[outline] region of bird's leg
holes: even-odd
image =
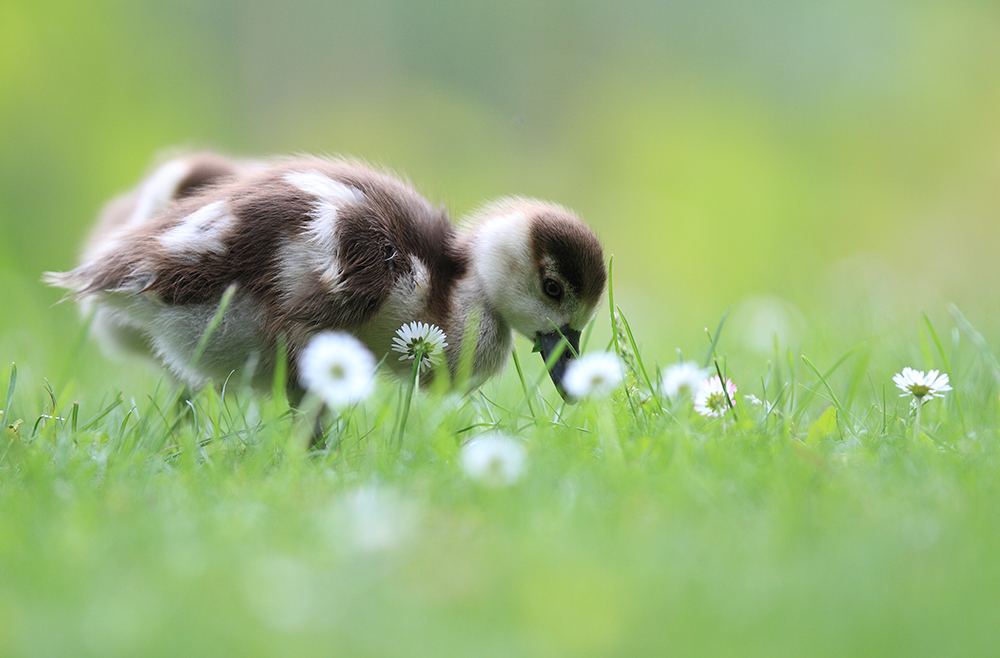
[[[321,404],[315,412],[312,425],[312,430],[309,442],[309,452],[314,453],[320,452],[326,448],[326,438],[322,420],[327,408],[325,404]],[[302,406],[305,398],[305,391],[300,387],[296,385],[288,385],[286,389],[286,395],[290,409],[302,411],[308,414],[312,412]],[[297,380],[289,378],[289,383]]]
[[[173,409],[174,420],[170,427],[170,431],[171,435],[175,434],[179,426],[187,419],[193,419],[193,412],[191,400],[195,397],[196,393],[189,385],[183,384],[177,392],[172,405]]]
[[[324,412],[327,410],[326,405],[322,405],[317,413],[313,423],[313,429],[309,447],[310,452],[318,453],[328,448],[327,441],[327,437],[324,430],[323,423]]]

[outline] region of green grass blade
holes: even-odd
[[[998,385],[1000,385],[1000,364],[995,356],[989,348],[988,343],[979,331],[974,327],[954,304],[950,304],[946,307],[956,323],[963,332],[966,333],[985,359]]]
[[[113,402],[97,414],[96,416],[86,423],[80,429],[81,432],[90,430],[115,409],[124,403],[124,397],[120,391]]]
[[[610,345],[614,345],[614,352],[621,358],[621,350],[618,339],[619,334],[616,313],[616,307],[614,299],[614,290],[613,263],[614,255],[612,254],[609,259],[608,268],[608,293],[609,303],[610,323],[612,336]]]
[[[287,380],[288,376],[288,355],[287,336],[283,332],[278,336],[276,350],[274,371],[271,385],[272,393],[272,401],[278,414],[285,412],[288,408],[289,403],[287,398],[288,384]]]
[[[837,409],[838,419],[843,418],[844,414],[843,406],[827,380],[830,373],[825,377],[812,363],[804,354],[801,358],[807,366],[816,376],[829,393],[832,402]]]
[[[14,421],[9,419],[9,412],[12,402],[17,380],[17,368],[15,363],[11,363],[10,374],[6,393],[5,402],[2,412],[8,418],[4,421],[4,425],[9,424]]]
[[[634,355],[641,374],[659,409],[662,413],[662,404],[645,367],[639,351],[632,331],[627,319],[619,307],[618,313],[630,344],[632,350],[632,354]]]
[[[581,352],[586,352],[590,339],[592,335],[593,329],[596,323],[596,318],[592,318],[590,322],[587,325],[583,333],[580,345]]]
[[[16,364],[12,362],[5,400],[4,408],[0,412],[0,432],[6,439],[7,429],[8,426],[14,427],[15,421],[10,414],[10,410],[17,381],[17,371]],[[0,465],[4,462],[14,439],[12,438],[8,441],[3,441],[4,445],[3,452],[0,456]]]
[[[532,417],[537,419],[537,417],[530,398],[533,397],[527,386],[527,385],[517,352],[516,350],[512,350],[512,358],[522,389],[524,397]]]
[[[703,368],[708,368],[716,354],[716,348],[721,335],[722,330],[730,312],[732,307],[728,307],[723,314],[718,324],[714,335],[712,335],[709,348],[703,363]]]
[[[465,324],[462,329],[461,346],[453,384],[458,391],[467,391],[472,377],[476,353],[478,348],[480,330],[482,321],[483,309],[482,304],[475,304],[467,316]]]
[[[829,390],[829,386],[826,382],[833,373],[846,361],[855,353],[861,349],[866,344],[862,343],[853,347],[843,354],[825,373],[821,374],[819,372],[804,355],[802,358]],[[797,421],[809,404],[816,393],[816,389],[808,389],[799,402],[798,409],[793,412],[792,417]],[[843,412],[842,407],[837,410]]]
[[[944,371],[951,376],[954,375],[945,351],[937,333],[934,329],[930,319],[925,312],[922,314],[927,331],[933,342],[942,361]],[[958,414],[960,423],[963,429],[963,435],[966,435],[966,423],[962,407],[959,389],[954,391],[951,397],[954,401],[956,410]]]
[[[189,361],[189,368],[194,369],[197,365],[207,347],[211,337],[221,324],[224,316],[237,290],[237,284],[234,283],[226,288],[221,298],[215,314],[203,333]]]

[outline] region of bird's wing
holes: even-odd
[[[324,199],[316,202],[301,230],[290,236],[279,252],[278,266],[273,280],[281,321],[295,323],[315,329],[356,329],[370,322],[379,312],[399,278],[409,272],[410,263],[400,252],[399,240],[384,217],[384,209],[368,195],[360,195],[355,202],[334,207]]]
[[[97,292],[141,293],[146,291],[155,278],[156,263],[153,257],[156,247],[149,241],[163,225],[163,219],[176,202],[205,192],[210,188],[259,167],[256,163],[235,161],[211,153],[195,153],[164,161],[152,170],[150,174],[131,191],[112,200],[104,209],[84,247],[80,266],[72,271],[44,273],[47,283],[70,290],[70,297]]]

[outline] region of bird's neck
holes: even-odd
[[[448,355],[449,366],[453,374],[460,378],[468,377],[472,387],[477,387],[504,367],[513,345],[513,333],[511,328],[488,300],[485,283],[481,281],[473,267],[456,283],[450,324]],[[467,345],[470,339],[474,341],[474,345]]]

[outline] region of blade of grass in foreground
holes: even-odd
[[[563,340],[560,340],[545,362],[543,371],[537,376],[533,383],[532,390],[539,390],[542,381],[549,375],[552,368],[562,355],[565,349],[569,347],[568,342],[563,335]],[[528,406],[528,395],[524,395],[514,410],[514,415],[521,415],[525,406]]]
[[[716,347],[720,338],[721,332],[731,310],[731,306],[723,314],[718,324],[715,332],[710,341],[710,345],[706,356],[703,363],[703,368],[708,368],[716,354]]]
[[[617,356],[622,364],[627,364],[628,360],[626,359],[619,339],[620,335],[618,320],[621,315],[620,309],[616,307],[614,299],[613,268],[613,261],[614,255],[612,254],[609,259],[608,270],[608,291],[612,337],[612,342]],[[627,381],[623,389],[631,411],[633,419],[638,420],[639,417],[638,410],[633,400]]]
[[[193,372],[208,346],[211,337],[221,324],[224,316],[237,290],[237,284],[233,283],[228,286],[224,292],[214,315],[202,335],[187,365],[188,369]],[[182,385],[178,389],[168,410],[179,410],[176,415],[178,420],[185,415],[188,408],[178,406],[188,387]]]
[[[288,410],[289,404],[287,397],[287,378],[288,360],[287,337],[284,333],[280,333],[277,341],[274,372],[272,380],[272,401],[276,414],[280,415]]]
[[[613,274],[613,263],[614,255],[612,254],[609,259],[608,270],[608,290],[610,318],[612,337],[611,342],[618,357],[622,358],[621,350],[618,339],[619,335],[616,308],[614,297]]]
[[[512,351],[512,359],[514,363],[522,389],[525,401],[529,409],[531,416],[537,419],[537,415],[531,402],[532,395],[529,391],[517,353],[516,349]]]
[[[234,283],[226,288],[221,298],[215,314],[209,323],[202,335],[188,364],[188,367],[193,370],[197,365],[206,350],[211,337],[221,324],[224,316],[237,290],[237,285]]]
[[[11,406],[17,379],[17,372],[16,363],[11,364],[10,376],[6,393],[4,408],[0,412],[0,432],[2,432],[7,425],[11,425],[14,421],[10,417],[9,411]],[[11,443],[7,443],[4,448],[4,452],[0,457],[0,464],[5,459]]]
[[[662,403],[656,390],[653,385],[646,369],[639,351],[632,331],[626,317],[619,307],[618,314],[621,320],[631,347],[634,356],[639,367],[640,372],[660,412],[663,411]]]
[[[953,374],[950,364],[942,344],[926,312],[922,313],[925,324],[929,334],[937,349],[939,355],[940,355],[945,372]],[[967,435],[966,424],[962,408],[959,390],[954,390],[952,395],[959,418],[960,423],[963,429],[963,436]]]
[[[829,390],[829,385],[825,383],[829,378],[847,359],[864,346],[864,342],[853,347],[843,354],[826,372],[822,374],[803,356],[802,358]],[[799,402],[798,409],[794,410],[792,416],[796,423],[816,393],[816,388],[810,388]],[[842,412],[842,409],[837,410]],[[839,404],[839,400],[836,404]]]
[[[483,310],[482,304],[475,304],[467,317],[465,325],[462,329],[461,348],[453,382],[452,383],[456,390],[467,392],[471,381],[476,353],[478,346]]]
[[[828,382],[826,377],[819,372],[819,371],[806,356],[802,355],[802,360],[817,377],[829,393],[832,402],[837,412],[838,425],[840,420],[841,419],[845,418],[845,413],[842,405],[837,396]]]
[[[12,403],[15,388],[17,379],[17,372],[16,363],[11,363],[10,374],[4,406],[2,410],[3,414],[9,416],[9,410]]]
[[[987,342],[985,339],[966,318],[954,304],[948,304],[947,309],[961,330],[968,335],[972,342],[980,351],[987,362],[998,385],[1000,385],[1000,364],[990,350]]]
[[[96,415],[96,416],[79,428],[81,432],[90,430],[115,409],[124,403],[124,398],[121,392],[119,392],[114,401]]]

